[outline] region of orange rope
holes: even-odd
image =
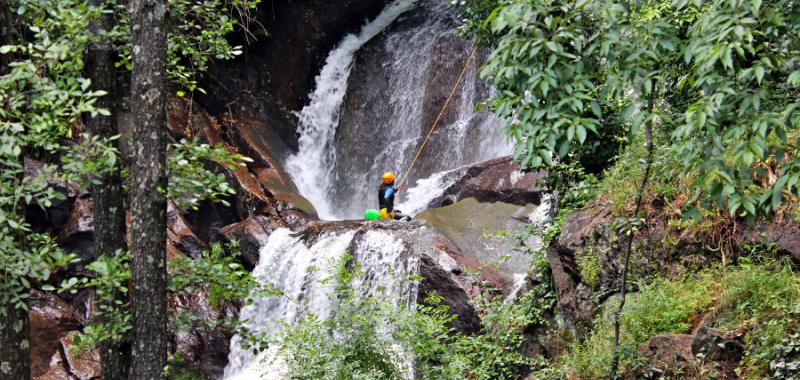
[[[473,59],[478,48],[478,44],[476,43],[456,82],[451,91],[445,103],[441,109],[431,128],[416,153],[412,162],[399,183],[398,188],[402,186],[408,177],[409,174],[424,148],[447,108],[461,82],[467,70]]]

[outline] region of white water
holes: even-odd
[[[254,332],[267,332],[269,336],[279,336],[284,323],[294,323],[310,312],[323,319],[336,312],[336,300],[332,281],[324,281],[332,275],[330,270],[348,249],[354,240],[355,230],[349,229],[340,233],[330,233],[319,236],[309,245],[286,229],[279,229],[272,233],[260,252],[260,260],[253,273],[260,282],[272,284],[285,293],[282,297],[261,298],[241,309],[240,320],[246,320],[245,326]],[[415,283],[408,280],[408,276],[418,272],[418,258],[402,256],[406,249],[403,242],[382,231],[369,230],[358,239],[353,250],[354,259],[363,274],[355,278],[351,285],[363,295],[374,295],[397,302],[402,302],[407,306],[415,304],[417,288]],[[255,355],[241,347],[241,339],[237,334],[231,341],[231,350],[228,364],[224,372],[224,380],[284,379],[286,370],[277,347],[273,347],[266,353]]]
[[[336,157],[334,142],[335,131],[339,123],[340,110],[347,88],[347,84],[355,52],[404,12],[412,8],[416,0],[396,0],[380,13],[375,20],[366,24],[359,33],[346,36],[329,55],[322,70],[316,78],[316,88],[310,97],[310,103],[298,113],[299,151],[287,160],[286,167],[302,194],[309,199],[316,208],[320,217],[324,219],[334,219],[334,211],[328,200],[330,196],[328,186],[332,181],[333,170]]]
[[[461,68],[460,64],[441,64],[441,60],[460,62],[465,59],[472,47],[453,37],[454,12],[440,0],[396,0],[387,7],[375,21],[369,23],[357,34],[348,36],[330,54],[316,82],[316,89],[310,97],[310,103],[299,112],[299,151],[287,160],[286,167],[301,193],[312,202],[323,220],[358,218],[365,209],[376,207],[375,190],[380,173],[391,169],[401,175],[408,165],[430,126],[428,114],[439,111],[428,107],[433,99],[426,98],[432,88],[431,82],[443,75],[454,80]],[[485,113],[474,113],[475,103],[490,95],[477,77],[477,61],[469,67],[456,99],[448,111],[452,116],[440,125],[414,169],[408,183],[465,165],[510,154],[512,145],[502,136],[499,119]],[[383,63],[379,71],[362,74],[376,83],[361,94],[369,104],[356,105],[359,109],[345,110],[344,100],[346,96],[354,58],[359,49],[401,14],[419,6],[426,17],[422,24],[390,33],[376,49],[382,52]],[[399,192],[400,201],[411,202],[412,209],[397,208],[406,213],[416,213],[421,202],[411,199],[424,190]],[[454,52],[457,56],[444,56],[439,52],[445,44],[455,44],[464,50]],[[344,161],[337,156],[337,148],[346,150],[348,157]],[[341,116],[346,111],[351,115],[347,125],[342,125]],[[433,181],[419,181],[428,193]],[[448,80],[441,83],[446,95],[451,84]],[[346,128],[345,138],[336,139],[342,128]],[[448,72],[438,72],[444,66]]]
[[[407,214],[413,216],[426,209],[428,205],[446,189],[457,181],[458,175],[453,175],[456,170],[451,171],[445,171],[437,173],[430,177],[416,181],[415,186],[410,188],[404,195],[404,200],[398,203],[397,208]]]

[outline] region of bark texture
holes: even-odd
[[[17,32],[15,28],[16,24],[11,10],[12,0],[0,0],[0,46],[15,43]],[[9,64],[13,58],[11,54],[0,54],[0,73],[4,73],[8,70]]]
[[[94,251],[97,255],[110,254],[126,249],[124,197],[120,172],[117,170],[103,178],[101,183],[92,187],[92,193],[94,216],[94,230],[93,235]],[[104,14],[92,24],[93,33],[99,37],[98,43],[89,46],[87,58],[87,70],[95,91],[101,90],[106,91],[108,95],[98,98],[97,107],[108,109],[112,115],[116,114],[115,74],[112,45],[103,35],[113,27],[113,21],[110,14]],[[105,380],[123,380],[128,378],[130,355],[130,347],[121,343],[105,342],[100,347],[102,374]],[[113,116],[98,115],[94,117],[87,117],[86,124],[92,135],[109,138],[119,133]],[[92,0],[94,6],[103,7],[106,0]],[[114,297],[124,296],[119,294]],[[114,145],[118,148],[115,140]]]
[[[26,379],[30,378],[30,364],[29,319],[27,311],[8,305],[2,305],[6,312],[0,315],[0,380],[13,380]]]
[[[143,380],[162,379],[166,362],[167,340],[166,259],[166,198],[163,192],[167,185],[166,168],[165,64],[167,49],[167,5],[165,0],[130,0],[129,5],[133,41],[132,56],[131,97],[130,104],[133,115],[132,152],[131,212],[132,294],[132,313],[134,325],[134,336],[130,379]]]

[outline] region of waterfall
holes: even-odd
[[[380,173],[391,169],[401,175],[407,167],[465,62],[473,44],[455,36],[453,31],[459,24],[456,10],[440,0],[395,0],[375,20],[365,25],[359,33],[347,36],[330,54],[316,81],[316,89],[310,97],[310,103],[299,112],[299,151],[287,159],[286,166],[302,194],[313,203],[323,220],[358,218],[366,208],[376,208],[375,190]],[[491,88],[477,78],[477,62],[469,67],[464,80],[448,110],[411,174],[406,186],[413,186],[415,182],[467,164],[510,154],[512,145],[502,136],[499,119],[487,113],[474,111],[475,103],[491,96]],[[413,192],[400,191],[400,201],[409,200]],[[433,179],[419,184],[430,189]]]
[[[330,270],[345,252],[351,251],[362,272],[350,285],[365,296],[374,295],[410,306],[416,303],[417,284],[408,280],[408,276],[418,271],[418,257],[403,255],[408,251],[403,242],[383,231],[370,230],[357,237],[355,229],[346,229],[340,232],[329,232],[308,240],[294,235],[288,229],[279,229],[272,233],[260,252],[260,260],[253,273],[259,282],[272,284],[283,292],[283,296],[256,299],[253,303],[242,308],[240,318],[248,329],[256,333],[267,332],[271,337],[279,334],[284,323],[294,323],[310,312],[323,319],[336,312],[336,300],[333,283],[323,281],[331,276]],[[224,373],[224,379],[231,380],[272,379],[282,379],[285,371],[277,347],[271,347],[268,352],[256,355],[242,347],[241,336],[232,337],[228,364]]]
[[[334,50],[330,52],[320,73],[316,78],[316,88],[310,97],[310,103],[298,113],[299,148],[297,154],[290,156],[286,163],[286,167],[300,190],[315,206],[320,217],[324,219],[334,219],[335,212],[329,201],[329,184],[332,183],[333,170],[336,160],[334,141],[335,132],[339,122],[340,108],[344,98],[355,52],[368,41],[385,28],[401,14],[411,8],[417,0],[396,0],[387,7],[372,21],[363,26],[359,33],[346,36]]]

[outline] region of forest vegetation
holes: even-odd
[[[220,120],[222,132],[183,134],[170,127],[169,104],[188,105],[188,129],[196,128],[195,97],[207,96],[211,67],[247,56],[248,43],[271,37],[257,15],[273,0],[13,0],[0,3],[0,358],[0,379],[31,379],[31,299],[40,292],[70,299],[91,290],[96,307],[69,347],[78,355],[97,351],[103,379],[175,379],[208,378],[196,359],[177,353],[175,332],[200,330],[238,336],[245,349],[258,353],[278,348],[290,379],[467,379],[800,378],[800,255],[770,236],[776,227],[799,233],[800,210],[800,2],[786,0],[441,0],[457,10],[462,25],[454,32],[484,53],[477,75],[493,86],[492,97],[476,100],[475,109],[496,114],[513,146],[513,161],[521,173],[544,173],[539,184],[549,202],[547,223],[529,222],[518,231],[493,231],[495,238],[511,244],[509,255],[527,256],[526,285],[509,298],[484,280],[468,301],[480,319],[478,331],[462,331],[447,295],[432,293],[410,305],[367,292],[378,280],[367,275],[352,252],[336,252],[338,259],[314,270],[326,273],[320,287],[331,287],[336,311],[329,319],[310,313],[268,335],[239,320],[238,310],[262,299],[289,297],[259,276],[245,257],[244,242],[209,239],[194,256],[169,254],[174,215],[199,214],[211,204],[267,210],[263,203],[279,198],[269,190],[240,202],[237,197],[253,192],[240,174],[267,166],[254,150],[233,149],[236,117],[229,107]],[[31,217],[31,208],[48,210],[66,199],[67,186],[87,194],[93,207],[92,258],[79,256]],[[179,303],[203,293],[209,312],[204,314]],[[308,216],[304,232],[325,223]],[[414,273],[403,281],[418,285],[426,280]],[[282,218],[283,206],[268,211]]]

